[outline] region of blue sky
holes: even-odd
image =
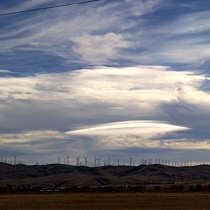
[[[0,118],[0,155],[10,157],[15,155],[29,162],[56,162],[60,155],[64,160],[67,154],[73,157],[87,155],[90,159],[96,157],[107,158],[108,156],[124,158],[125,163],[132,155],[137,161],[143,158],[160,158],[175,161],[209,161],[210,126],[210,77],[209,73],[210,43],[209,33],[210,29],[210,2],[203,0],[198,1],[192,0],[102,0],[97,2],[6,16],[0,16]],[[8,0],[0,2],[0,14],[56,5],[59,3],[53,0]],[[59,4],[79,2],[70,0],[61,0]]]

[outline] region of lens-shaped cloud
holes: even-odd
[[[162,134],[170,132],[180,131],[189,129],[189,128],[181,126],[168,124],[164,122],[158,121],[124,121],[122,122],[116,122],[97,125],[90,127],[82,129],[75,130],[67,132],[67,134],[76,135],[95,135],[100,136],[100,135],[104,136],[109,135],[134,135],[155,134]]]

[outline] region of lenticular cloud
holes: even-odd
[[[168,124],[164,122],[158,121],[123,121],[121,122],[115,122],[111,123],[101,124],[86,128],[71,131],[67,132],[67,134],[74,135],[100,135],[104,136],[109,135],[134,135],[155,134],[162,134],[170,132],[180,131],[189,129],[189,128],[181,126]]]

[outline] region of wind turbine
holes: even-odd
[[[132,162],[133,158],[131,157],[129,157],[130,165],[131,166],[132,166]]]
[[[88,156],[84,157],[86,156],[82,157],[85,159],[85,166],[89,165],[88,164],[88,159],[87,161]]]
[[[70,158],[71,158],[68,154],[67,156],[67,164],[70,165]]]
[[[16,154],[14,157],[14,165],[16,165]]]
[[[75,158],[77,162],[76,165],[76,166],[80,166],[79,165],[80,156],[78,156]]]
[[[98,163],[98,166],[100,166],[100,158],[97,159]]]

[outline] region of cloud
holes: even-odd
[[[208,62],[209,48],[209,39],[208,35],[209,27],[208,19],[210,18],[208,11],[203,11],[195,12],[193,8],[198,7],[197,3],[192,3],[191,7],[186,11],[182,10],[178,13],[174,13],[170,16],[162,11],[184,8],[182,3],[167,2],[150,0],[144,1],[134,1],[110,2],[105,3],[97,2],[72,9],[71,7],[46,11],[45,13],[37,13],[29,14],[27,19],[20,16],[17,17],[19,21],[13,21],[7,24],[2,25],[0,53],[13,56],[19,59],[18,55],[25,53],[29,53],[35,62],[40,59],[33,55],[37,51],[47,58],[50,56],[55,56],[62,61],[65,65],[75,63],[80,64],[109,65],[136,64],[140,65],[144,64],[148,65],[172,65],[175,63],[179,65],[201,66]],[[30,1],[26,3],[15,6],[25,9],[38,7],[47,3],[47,1],[41,2]],[[155,15],[155,22],[154,20],[153,15]],[[159,14],[163,14],[164,18]],[[7,27],[8,24],[12,27]]]
[[[39,130],[37,131],[28,131],[20,133],[18,133],[0,134],[1,139],[0,142],[1,145],[13,143],[16,144],[20,143],[22,144],[31,142],[42,141],[42,142],[48,140],[53,137],[53,139],[63,139],[63,138],[62,134],[57,131],[47,130]]]
[[[19,21],[12,22],[12,28],[4,27],[3,26],[1,35],[2,39],[0,53],[7,53],[18,54],[24,51],[31,53],[38,50],[44,54],[57,56],[63,58],[65,61],[70,63],[74,61],[90,64],[95,63],[99,65],[106,63],[110,63],[111,60],[119,59],[126,59],[127,55],[123,55],[124,50],[136,47],[136,40],[128,40],[131,28],[139,27],[139,24],[134,22],[129,18],[133,15],[139,17],[156,10],[161,1],[136,1],[122,2],[118,3],[114,2],[109,2],[105,4],[100,3],[96,3],[84,5],[75,9],[71,9],[71,7],[65,8],[46,11],[45,13],[34,13],[25,18],[18,16]],[[39,7],[41,3],[45,3],[47,2],[40,2],[31,1],[19,5],[18,9],[21,5],[23,9]]]
[[[30,152],[34,160],[37,153],[44,158],[50,157],[52,160],[55,155],[63,154],[80,155],[89,153],[99,155],[99,151],[112,154],[112,150],[124,150],[129,148],[168,149],[179,150],[196,149],[209,149],[209,113],[210,101],[209,92],[202,89],[204,82],[210,82],[207,75],[190,71],[176,71],[166,66],[142,66],[118,68],[102,66],[88,69],[83,69],[61,73],[47,73],[24,77],[0,77],[0,92],[0,129],[1,148],[9,154],[23,154],[27,156]]]
[[[188,150],[188,152],[192,150],[197,150],[201,149],[208,150],[210,149],[209,142],[210,144],[210,139],[203,139],[199,141],[197,141],[194,139],[188,140],[190,139],[184,139],[180,138],[176,139],[169,138],[166,140],[161,140],[162,135],[151,135],[146,135],[139,136],[131,135],[121,135],[99,136],[92,136],[92,140],[93,138],[96,145],[97,143],[97,149],[105,149],[110,150],[119,149],[123,150],[127,149],[131,149],[135,150],[135,148],[138,150],[143,149],[141,148],[148,149],[155,149],[159,150],[163,149],[172,150],[177,150],[177,152],[180,150]]]
[[[200,73],[196,74],[190,71],[182,71],[178,72],[163,66],[137,66],[133,67],[116,68],[112,67],[98,67],[90,69],[83,69],[62,73],[57,73],[39,74],[32,76],[15,78],[11,77],[1,77],[0,80],[1,87],[0,92],[0,97],[1,103],[0,107],[1,117],[0,124],[2,133],[15,132],[20,132],[30,130],[56,130],[60,131],[77,130],[82,127],[113,122],[143,120],[147,120],[166,121],[170,124],[193,128],[192,132],[198,129],[196,132],[208,132],[207,128],[204,124],[208,125],[209,105],[210,105],[209,92],[203,90],[202,85],[210,80],[205,75]]]
[[[169,132],[174,132],[176,131],[190,129],[185,127],[167,124],[162,122],[152,121],[127,121],[123,122],[117,122],[105,124],[97,125],[93,126],[89,128],[85,128],[77,130],[67,132],[67,134],[74,135],[94,135],[98,136],[103,135],[111,135],[109,136],[116,135],[134,135],[153,134],[163,134]]]
[[[45,101],[56,101],[59,97],[59,102],[64,104],[68,107],[94,103],[107,104],[111,107],[122,108],[127,108],[132,107],[141,108],[145,108],[145,110],[151,110],[158,106],[160,103],[173,102],[179,100],[186,101],[193,104],[197,96],[202,97],[203,103],[209,103],[208,94],[199,89],[202,85],[203,82],[207,81],[207,76],[200,74],[196,74],[189,71],[174,71],[162,66],[138,66],[136,67],[128,67],[120,68],[98,67],[91,69],[83,69],[71,72],[61,73],[38,74],[32,77],[8,78],[0,78],[2,86],[1,91],[1,100],[15,99]]]
[[[12,71],[0,69],[0,73],[10,73]]]
[[[171,34],[193,34],[197,33],[198,34],[202,32],[205,32],[210,30],[210,25],[208,21],[205,21],[210,18],[209,12],[207,11],[200,11],[198,12],[194,12],[186,14],[183,15],[177,18],[171,25],[167,27],[167,29],[165,28],[166,31],[170,30]],[[169,29],[174,29],[172,30]]]
[[[130,8],[127,10],[130,10],[130,13],[135,16],[139,16],[138,17],[148,13],[153,12],[158,9],[158,8],[162,2],[162,0],[153,0],[141,1],[135,0],[129,1],[131,0],[125,0],[127,8]]]
[[[132,44],[125,40],[124,39],[122,34],[117,34],[110,32],[103,35],[89,36],[91,35],[77,36],[71,40],[75,42],[75,46],[73,48],[74,51],[82,57],[84,61],[90,61],[97,64],[98,63],[103,63],[103,61],[108,60],[116,56],[119,51],[119,49],[127,48]]]
[[[208,61],[209,49],[209,40],[208,33],[210,29],[210,24],[206,20],[210,19],[209,13],[206,11],[195,12],[181,13],[171,20],[166,21],[161,24],[162,25],[152,26],[144,33],[139,34],[141,38],[145,41],[143,44],[139,42],[139,46],[147,49],[145,53],[142,55],[142,61],[156,63],[161,60],[164,64],[164,61],[171,63],[178,63],[182,64],[195,65],[199,66]],[[153,39],[154,35],[157,39]],[[150,45],[151,41],[154,45]],[[162,43],[161,45],[158,43]],[[157,61],[155,57],[158,59]]]

